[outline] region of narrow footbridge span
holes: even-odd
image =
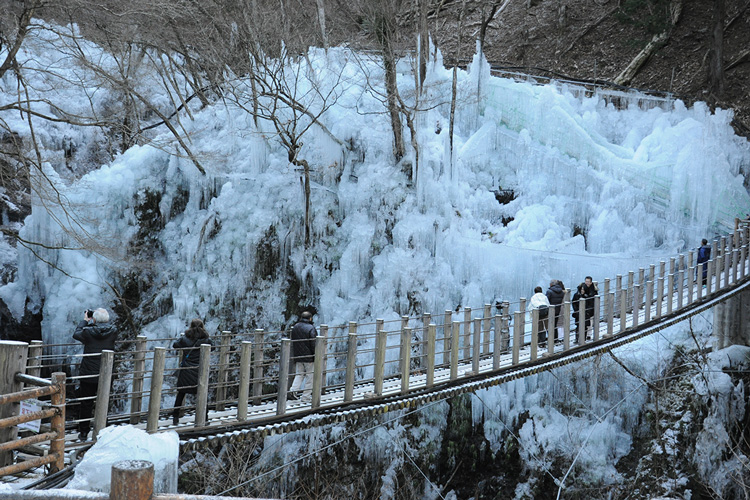
[[[173,339],[143,335],[118,344],[115,351],[103,351],[92,433],[84,442],[77,438],[77,404],[83,399],[72,397],[76,377],[68,377],[65,404],[58,399],[42,417],[52,417],[51,424],[43,423],[35,436],[23,430],[11,436],[29,453],[36,451],[41,457],[67,449],[87,446],[106,425],[131,424],[149,432],[178,431],[183,451],[303,429],[395,411],[490,387],[596,356],[683,321],[714,307],[716,311],[750,288],[750,226],[737,220],[734,232],[711,242],[711,260],[699,264],[694,250],[599,283],[599,292],[595,297],[573,303],[569,289],[558,311],[550,307],[548,317],[540,317],[540,309],[528,309],[526,299],[415,317],[404,316],[399,320],[317,327],[312,388],[310,399],[289,397],[289,379],[295,373],[287,332],[254,331],[243,333],[221,332],[200,348],[199,380],[194,400],[174,411],[175,382],[181,353],[171,347]],[[25,348],[20,367],[8,377],[17,387],[5,386],[0,402],[11,404],[12,394],[27,391],[42,394],[41,389],[22,389],[21,383],[60,387],[82,358],[79,344],[53,345],[33,343]],[[715,317],[715,346],[723,347],[734,326],[724,313]],[[20,416],[8,416],[0,420],[0,429],[18,425]],[[581,320],[576,329],[571,320],[576,309]],[[53,373],[52,382],[39,376]],[[0,454],[10,444],[0,442]]]

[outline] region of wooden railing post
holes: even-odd
[[[356,372],[357,342],[357,323],[352,321],[353,322],[349,322],[349,330],[347,348],[347,355],[345,381],[345,385],[344,402],[349,402],[353,400],[354,385]]]
[[[644,321],[648,323],[651,319],[651,310],[653,301],[654,293],[654,274],[655,266],[651,265],[649,271],[649,277],[646,282],[646,286],[644,306]]]
[[[628,271],[628,280],[626,290],[627,290],[628,300],[627,308],[628,312],[632,311],[635,307],[634,300],[634,288],[633,288],[635,280],[634,279],[634,271]]]
[[[628,294],[626,290],[623,290],[621,294],[620,313],[620,325],[619,332],[622,333],[627,327],[627,298]]]
[[[264,352],[263,345],[264,331],[261,329],[256,329],[254,334],[253,343],[253,387],[252,392],[254,405],[260,405],[263,392],[263,381],[264,373],[263,364]]]
[[[314,366],[313,377],[312,397],[311,406],[313,409],[320,407],[323,387],[322,375],[324,370],[323,364],[327,347],[326,338],[318,335],[315,340]]]
[[[417,368],[423,368],[426,361],[425,357],[426,343],[425,345],[428,326],[431,322],[431,314],[424,312],[422,318],[422,324],[421,333],[419,329],[415,332],[418,348],[418,352],[416,356],[416,364]]]
[[[322,361],[323,369],[321,379],[322,387],[325,388],[327,384],[327,372],[328,374],[327,365],[328,354],[327,350],[328,340],[328,335],[329,325],[322,324],[319,328],[319,335],[325,338],[325,342],[326,348],[323,354],[323,363]]]
[[[490,352],[491,323],[491,318],[492,314],[491,309],[492,308],[491,304],[484,304],[483,323],[483,343],[482,354],[487,356]]]
[[[748,250],[748,230],[750,229],[750,225],[747,226],[744,226],[740,234],[741,243],[740,252],[740,258],[739,279],[742,280],[746,277],[746,269]]]
[[[479,364],[481,351],[482,335],[481,327],[483,322],[482,318],[476,318],[474,321],[473,342],[472,347],[472,370],[475,374],[479,374]]]
[[[639,282],[633,285],[634,291],[634,304],[640,304],[641,296],[641,286]],[[632,325],[634,328],[638,326],[639,322],[639,307],[634,307],[632,314]]]
[[[147,344],[147,337],[143,335],[136,336],[135,349],[133,355],[133,367],[132,392],[130,400],[130,423],[134,425],[139,423],[141,419],[142,403],[144,382],[145,370],[145,364]]]
[[[570,350],[570,329],[571,313],[570,290],[566,288],[565,290],[563,302],[562,306],[563,334],[563,350]]]
[[[677,281],[677,308],[682,310],[684,303],[684,293],[685,271],[685,258],[684,254],[680,254],[678,258]]]
[[[521,311],[516,311],[514,314],[514,330],[512,346],[512,365],[516,366],[519,362],[520,356],[520,348],[523,342],[523,331],[524,327],[523,320],[523,316]]]
[[[501,314],[502,320],[501,339],[500,346],[501,352],[507,352],[509,348],[510,342],[510,321],[511,317],[510,312],[510,303],[507,301],[503,301],[501,305]]]
[[[622,301],[621,296],[623,292],[623,276],[620,274],[616,275],[614,301],[613,306],[615,310],[614,316],[619,318],[620,312],[620,305]]]
[[[110,391],[112,379],[114,351],[104,349],[101,353],[101,361],[98,384],[93,426],[93,439],[95,439],[100,431],[106,427],[109,404]]]
[[[198,384],[196,400],[196,405],[195,426],[200,427],[205,426],[207,422],[208,404],[208,392],[210,369],[210,357],[211,345],[207,344],[200,344],[200,354],[198,372]]]
[[[711,286],[711,290],[716,290],[720,289],[720,264],[719,243],[715,238],[711,243],[712,248],[710,261],[713,261],[713,267],[709,266],[709,282],[715,277],[716,279],[715,286]]]
[[[713,289],[714,267],[714,263],[715,261],[713,257],[712,257],[705,263],[707,267],[706,291],[705,295],[708,296],[712,294]]]
[[[696,279],[696,269],[694,263],[694,251],[689,251],[687,255],[687,284],[688,298],[687,303],[688,305],[692,304],[694,300],[694,296]]]
[[[217,377],[216,402],[216,411],[222,411],[225,409],[226,389],[228,382],[229,368],[228,370],[231,336],[231,332],[222,330],[221,335],[218,370]]]
[[[471,354],[470,348],[471,344],[471,319],[472,311],[471,307],[465,307],[464,310],[463,333],[463,341],[462,360],[470,360]]]
[[[276,415],[284,415],[286,412],[287,399],[289,386],[290,360],[291,350],[291,340],[286,338],[282,338],[281,343],[281,347],[279,363],[279,376],[277,396],[277,404]]]
[[[435,363],[436,339],[436,326],[434,323],[430,323],[427,328],[426,351],[427,349],[426,358],[426,387],[429,388],[433,386],[434,382]]]
[[[247,341],[242,341],[240,356],[239,380],[237,418],[240,422],[247,420],[247,416],[249,399],[250,371],[251,355],[252,343]]]
[[[667,282],[667,291],[666,295],[667,299],[667,315],[671,314],[673,310],[674,287],[675,285],[674,281],[675,275],[675,258],[671,257],[669,260],[669,272]]]
[[[538,308],[533,308],[531,311],[531,328],[530,351],[530,360],[534,362],[537,358],[539,327],[538,329],[539,312]]]
[[[577,305],[578,309],[578,328],[576,333],[577,337],[577,345],[584,345],[586,338],[586,312],[587,298],[580,297]]]
[[[18,373],[25,373],[28,359],[28,344],[24,342],[2,340],[0,344],[0,396],[21,391],[24,383],[18,381],[15,376]],[[20,403],[0,404],[0,418],[10,418],[20,414]],[[18,433],[17,425],[0,428],[0,443],[5,443],[16,440]],[[13,462],[13,450],[0,451],[0,467],[10,466]]]
[[[166,353],[165,347],[154,347],[153,352],[154,353],[151,380],[149,399],[149,406],[147,418],[147,432],[153,432],[157,431],[160,411]]]
[[[411,351],[411,344],[412,328],[408,327],[404,327],[401,331],[400,358],[401,382],[401,394],[407,394],[409,389],[410,377]]]
[[[614,293],[611,289],[611,283],[609,278],[606,278],[604,282],[604,291],[603,295],[604,299],[604,310],[606,326],[606,330],[603,336],[608,337],[612,335],[613,320],[614,312]]]
[[[50,397],[51,406],[57,410],[56,414],[50,418],[51,430],[56,433],[56,437],[50,440],[49,454],[56,457],[55,461],[50,464],[50,474],[56,473],[64,468],[65,454],[65,420],[66,384],[66,376],[64,372],[54,372],[51,377],[51,382],[57,389]]]
[[[384,330],[384,319],[376,319],[376,349],[375,354],[374,379],[374,391],[377,396],[381,396],[383,392],[384,374],[384,368],[386,356],[387,338],[387,334]]]
[[[663,308],[664,290],[664,279],[661,275],[657,279],[657,293],[656,308],[655,319],[660,319],[662,315]]]
[[[451,341],[452,327],[452,310],[445,310],[444,314],[443,331],[443,347],[442,364],[448,366],[450,362],[449,359],[449,355],[452,343]]]
[[[110,495],[109,499],[126,500],[149,500],[153,497],[154,483],[154,466],[152,462],[141,460],[124,460],[114,463],[111,467]]]
[[[594,315],[592,319],[593,333],[593,340],[595,341],[599,340],[600,328],[600,310],[601,300],[599,295],[597,295],[593,298],[594,302]]]
[[[725,235],[722,239],[722,249],[723,247],[722,255],[723,257],[724,285],[725,288],[729,286],[730,282],[731,269],[732,257],[732,238],[727,238]]]
[[[493,344],[493,350],[492,354],[493,364],[493,370],[497,370],[499,368],[501,352],[505,351],[501,348],[503,331],[503,319],[502,314],[495,314],[495,324]]]
[[[450,380],[456,380],[458,371],[459,353],[460,327],[461,323],[457,321],[453,321],[452,324],[451,340],[450,359]]]

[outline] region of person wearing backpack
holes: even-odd
[[[531,310],[536,309],[539,311],[538,328],[538,343],[540,344],[547,341],[548,327],[548,323],[550,304],[549,300],[543,292],[542,287],[538,286],[534,290],[535,294],[531,297],[529,305]]]
[[[697,254],[697,263],[699,267],[702,263],[702,283],[704,287],[707,282],[708,264],[707,264],[710,259],[711,255],[711,248],[708,243],[707,239],[703,239],[701,247],[699,247]]]
[[[179,424],[181,410],[186,394],[197,394],[197,390],[199,374],[200,345],[205,344],[212,345],[202,320],[197,318],[192,320],[189,328],[182,334],[178,340],[173,343],[173,348],[180,350],[181,354],[181,360],[177,383],[177,392],[173,412],[173,425]]]

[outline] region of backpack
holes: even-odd
[[[538,307],[539,314],[539,318],[543,319],[548,317],[549,308],[550,307],[546,305],[542,305]]]

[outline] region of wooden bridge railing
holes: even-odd
[[[538,310],[527,311],[525,299],[414,317],[405,316],[397,320],[319,326],[315,352],[315,372],[311,408],[324,406],[323,395],[341,392],[343,403],[397,392],[404,394],[415,384],[425,388],[479,372],[481,365],[498,369],[504,362],[515,366],[525,360],[534,361],[543,356],[558,355],[576,346],[616,335],[671,314],[721,292],[747,278],[749,233],[747,224],[738,224],[733,234],[713,240],[706,287],[701,284],[702,272],[694,251],[603,281],[595,298],[591,330],[585,331],[585,303],[579,301],[579,329],[571,328],[571,291],[567,288],[561,310],[562,329],[560,342],[539,343]],[[195,409],[194,426],[206,425],[206,409],[214,411],[212,420],[226,416],[242,422],[252,420],[251,408],[270,402],[275,404],[277,416],[289,412],[286,397],[293,368],[289,354],[292,341],[285,339],[285,332],[256,331],[237,334],[223,332],[212,338],[213,348],[202,346],[196,402],[184,409]],[[110,422],[145,423],[149,432],[172,427],[171,419],[163,420],[170,413],[179,353],[169,348],[174,339],[141,337],[118,343],[115,353],[104,351],[94,425],[95,433]],[[57,350],[36,344],[30,347],[29,372],[53,363],[55,357],[41,352]],[[110,395],[110,374],[116,373],[113,389]],[[441,369],[448,376],[435,379]],[[549,328],[548,337],[554,338],[554,327]],[[550,324],[555,310],[550,308]]]
[[[0,341],[0,348],[0,417],[0,476],[11,474],[50,464],[50,472],[60,471],[64,466],[65,416],[65,373],[53,373],[51,380],[42,379],[25,373],[27,362],[27,344],[22,342]],[[13,451],[25,446],[49,441],[49,451],[46,455],[21,462],[13,463]],[[50,417],[50,431],[17,439],[18,425]],[[50,402],[41,409],[27,412],[19,411],[19,403],[33,399],[50,396]],[[34,389],[23,389],[23,383],[40,386]]]

